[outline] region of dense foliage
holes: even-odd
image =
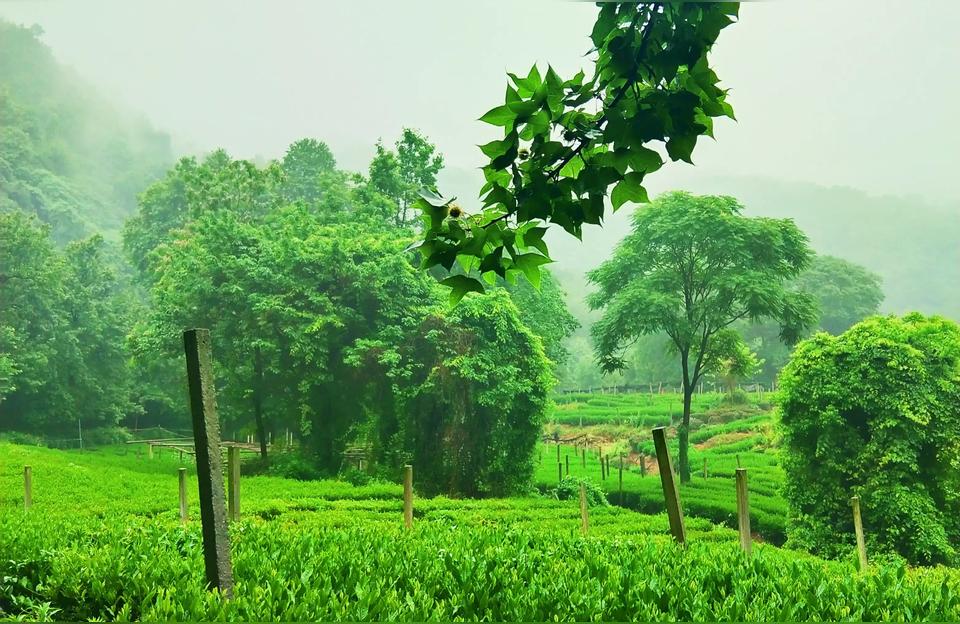
[[[632,231],[615,249],[613,257],[589,273],[589,280],[598,287],[588,300],[593,309],[603,309],[603,316],[592,328],[598,357],[604,370],[616,370],[626,366],[621,351],[639,337],[662,332],[669,336],[679,358],[684,400],[683,418],[678,431],[680,443],[678,462],[682,482],[689,480],[688,437],[691,397],[710,363],[727,356],[727,330],[736,321],[770,319],[778,323],[783,341],[794,342],[816,319],[815,304],[807,294],[790,290],[786,285],[806,267],[811,257],[806,238],[791,221],[744,217],[736,200],[730,197],[694,196],[680,191],[662,195],[648,207],[634,213]]]
[[[47,434],[57,438],[79,439],[83,429],[113,427],[136,409],[132,402],[131,379],[124,342],[133,304],[120,290],[118,279],[104,259],[104,240],[98,236],[69,244],[65,250],[55,249],[49,237],[50,227],[21,212],[0,213],[0,340],[0,423],[4,429]]]
[[[327,474],[341,469],[346,448],[363,448],[375,462],[371,468],[394,478],[403,462],[414,461],[426,489],[470,495],[510,493],[527,487],[532,471],[530,457],[552,379],[542,340],[531,333],[507,293],[464,303],[449,311],[434,280],[414,267],[409,253],[410,231],[396,224],[401,198],[384,196],[370,181],[338,171],[326,145],[313,140],[293,144],[283,161],[261,167],[217,152],[201,162],[187,158],[142,195],[142,209],[125,230],[125,244],[150,290],[153,309],[133,333],[140,364],[177,372],[180,360],[180,334],[185,327],[200,326],[211,329],[216,347],[225,430],[253,430],[266,457],[268,440],[290,427],[304,441],[314,463]],[[530,319],[557,314],[546,343],[560,356],[565,329],[561,291],[555,288],[542,294],[518,290],[528,298]],[[166,356],[168,365],[154,364]]]
[[[861,498],[868,546],[872,550],[893,551],[916,563],[956,562],[960,530],[960,327],[946,319],[913,314],[902,317],[874,317],[858,324],[836,338],[822,332],[800,344],[782,375],[781,405],[784,447],[784,466],[787,476],[786,496],[792,509],[791,541],[815,551],[832,555],[853,537],[849,500],[854,494]]]
[[[417,206],[423,211],[426,230],[420,249],[425,266],[451,268],[459,258],[468,272],[476,270],[491,284],[497,275],[521,272],[536,283],[539,267],[549,261],[543,235],[552,222],[579,238],[583,224],[601,224],[608,196],[615,210],[625,203],[648,201],[643,178],[663,166],[662,155],[651,147],[661,144],[670,159],[690,161],[699,136],[712,136],[713,118],[734,115],[707,57],[722,29],[734,22],[739,2],[690,3],[640,2],[634,3],[602,3],[591,37],[595,51],[593,76],[587,78],[582,71],[566,81],[550,67],[543,76],[535,65],[524,78],[511,73],[504,104],[487,112],[481,120],[503,129],[504,138],[480,146],[489,163],[483,168],[486,183],[481,190],[483,208],[480,213],[466,216],[458,205],[433,193],[425,193]],[[485,287],[477,278],[459,275],[444,280],[455,298]]]

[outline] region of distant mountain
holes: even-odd
[[[42,31],[37,27],[28,28],[0,21],[0,211],[23,210],[37,215],[52,226],[54,239],[65,242],[96,231],[115,239],[125,218],[135,211],[137,193],[163,174],[173,161],[169,137],[143,121],[116,109],[68,69],[59,65],[48,47],[41,42]]]

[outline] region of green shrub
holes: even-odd
[[[580,492],[580,485],[584,483],[586,490],[587,502],[589,506],[608,506],[609,504],[607,497],[603,489],[594,482],[588,479],[574,477],[569,475],[564,477],[553,491],[555,497],[559,500],[579,500]]]
[[[956,544],[960,544],[960,363],[960,327],[947,319],[911,314],[904,317],[876,317],[863,321],[836,338],[822,332],[800,344],[781,377],[781,418],[784,444],[785,494],[791,508],[790,542],[833,557],[848,552],[854,536],[849,498],[859,494],[870,550],[896,552],[913,563],[930,564],[957,561]]]

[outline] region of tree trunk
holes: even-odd
[[[267,437],[263,414],[263,372],[262,355],[260,349],[256,348],[254,354],[254,386],[252,396],[255,420],[260,446],[260,450],[262,458],[267,460]]]
[[[681,483],[686,483],[690,481],[689,444],[689,430],[693,389],[692,387],[685,383],[683,389],[683,410],[682,423],[678,429],[679,461],[679,470]]]

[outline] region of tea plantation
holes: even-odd
[[[400,486],[381,482],[358,486],[336,481],[305,482],[259,476],[242,479],[241,520],[230,525],[236,589],[232,601],[205,589],[200,529],[196,516],[196,482],[190,478],[191,521],[181,526],[177,508],[177,458],[168,454],[149,460],[115,448],[78,453],[0,443],[0,618],[9,619],[207,620],[455,620],[867,620],[960,618],[960,572],[944,569],[912,569],[879,563],[863,574],[849,561],[830,562],[760,543],[749,561],[740,552],[735,532],[702,519],[688,518],[688,547],[680,548],[669,538],[666,518],[598,504],[590,507],[590,532],[582,536],[577,501],[538,496],[478,501],[417,498],[414,529],[402,528]],[[33,506],[24,511],[22,466],[33,466]]]

